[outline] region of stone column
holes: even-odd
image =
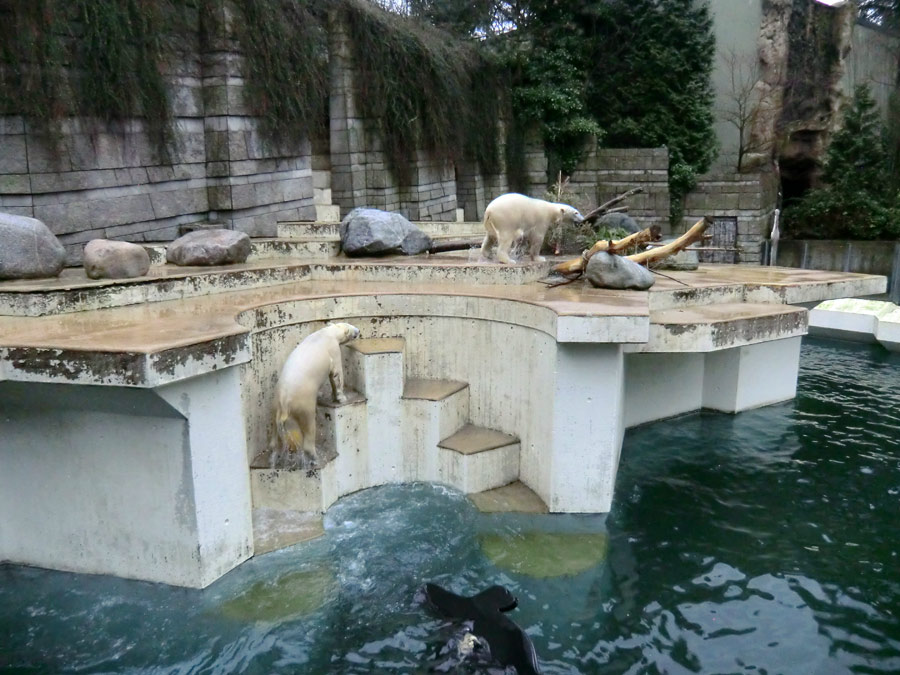
[[[801,341],[800,336],[738,347],[708,353],[705,358],[703,393],[703,408],[733,413],[793,399],[796,393]]]

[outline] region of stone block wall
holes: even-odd
[[[584,196],[591,205],[596,206],[636,187],[642,187],[644,191],[627,199],[628,212],[643,228],[658,224],[666,233],[669,229],[668,153],[666,148],[644,149],[639,148],[617,149],[602,149],[593,142],[569,179],[568,190]],[[539,138],[532,137],[526,147],[525,160],[530,196],[545,198],[548,187],[548,159]]]
[[[333,14],[329,19],[330,81],[330,147],[332,200],[340,207],[342,216],[357,207],[369,207],[400,213],[411,220],[451,221],[456,219],[457,199],[456,177],[452,163],[428,157],[423,151],[410,160],[410,185],[400,185],[390,170],[380,138],[370,130],[368,122],[358,109],[354,95],[353,71],[349,35]]]
[[[743,263],[759,263],[762,243],[771,228],[777,196],[777,182],[774,174],[767,172],[755,173],[720,173],[701,176],[695,188],[685,198],[683,226],[684,231],[703,216],[735,218],[737,223],[736,244],[738,249],[735,261]]]
[[[161,157],[145,131],[145,122],[136,119],[108,124],[82,119],[63,120],[56,142],[17,116],[0,117],[0,210],[42,219],[68,249],[69,264],[79,264],[84,243],[95,238],[147,241],[170,240],[178,236],[181,226],[212,220],[253,235],[275,235],[277,221],[306,218],[314,214],[312,175],[309,146],[278,152],[266,147],[246,101],[238,42],[234,37],[235,9],[229,0],[215,0],[204,18],[207,40],[201,49],[198,25],[194,44],[183,45],[183,57],[166,75],[173,107],[175,144],[167,157]]]
[[[627,198],[628,214],[643,227],[658,225],[666,233],[669,229],[669,217],[670,199],[668,181],[668,152],[666,148],[636,148],[618,149],[596,149],[588,155],[570,179],[570,185],[596,184],[596,201],[598,205],[634,188],[643,188],[643,192]]]

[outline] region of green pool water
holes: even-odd
[[[695,414],[630,430],[626,436],[612,513],[607,516],[480,515],[463,495],[439,486],[421,484],[376,488],[339,501],[327,514],[324,538],[251,560],[204,591],[0,565],[0,673],[368,673],[485,672],[449,659],[444,648],[461,628],[428,615],[416,594],[426,580],[469,595],[498,582],[514,591],[521,605],[509,615],[532,636],[545,673],[900,673],[900,357],[877,348],[808,340],[803,348],[797,400],[739,415]]]

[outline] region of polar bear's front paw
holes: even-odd
[[[537,255],[539,256],[533,256],[532,259],[535,263],[536,262],[542,263],[546,261],[546,258],[543,256]]]
[[[341,404],[346,403],[348,399],[346,395],[342,392],[338,392],[334,397],[335,402]]]

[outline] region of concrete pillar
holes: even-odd
[[[625,355],[625,388],[624,423],[626,428],[700,409],[702,405],[704,377],[704,353],[636,353]]]
[[[800,336],[750,345],[707,353],[705,359],[703,393],[703,408],[732,413],[789,400],[795,397],[801,342]]]
[[[550,465],[550,494],[541,496],[552,512],[606,512],[610,509],[624,430],[623,410],[624,394],[624,360],[621,344],[601,344],[559,343],[557,347],[551,442],[547,459]]]
[[[253,545],[248,470],[238,368],[229,368],[154,389],[5,382],[0,384],[0,508],[0,560],[76,572],[106,574],[189,587],[204,587],[252,555]]]

